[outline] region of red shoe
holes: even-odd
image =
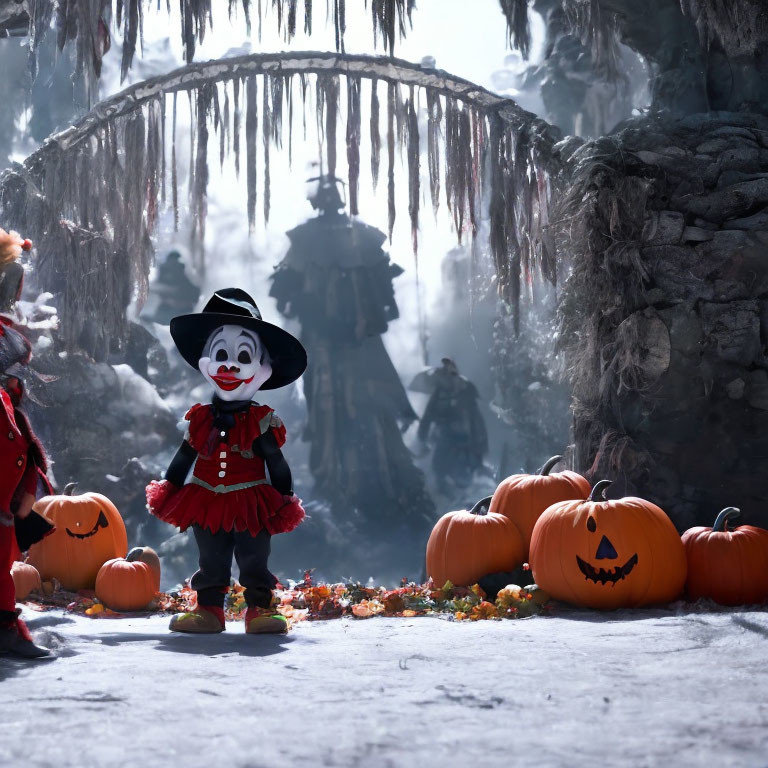
[[[17,617],[14,621],[0,625],[0,654],[7,653],[29,659],[35,659],[51,657],[51,650],[36,645],[25,623]]]
[[[251,634],[284,634],[288,632],[288,624],[287,619],[272,608],[263,608],[254,606],[247,609],[245,620],[246,633]]]

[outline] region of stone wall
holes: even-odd
[[[768,186],[768,118],[734,113],[708,113],[673,122],[647,118],[629,122],[615,135],[580,148],[570,160],[576,184],[561,210],[561,225],[574,214],[580,219],[560,227],[560,247],[571,252],[575,264],[561,304],[563,342],[574,392],[576,461],[582,471],[617,480],[617,492],[632,492],[653,499],[668,511],[681,530],[695,523],[711,523],[718,509],[729,504],[742,508],[744,520],[768,526]]]

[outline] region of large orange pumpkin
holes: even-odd
[[[448,512],[437,521],[427,543],[426,558],[427,573],[437,587],[442,587],[447,580],[456,585],[472,586],[484,575],[501,571],[510,571],[523,562],[523,544],[519,531],[507,517],[486,510],[489,499],[482,499],[471,510]]]
[[[11,567],[11,575],[14,583],[16,600],[25,600],[31,592],[35,590],[42,591],[42,587],[40,575],[36,568],[26,563],[15,561]]]
[[[75,591],[82,589],[93,589],[98,571],[107,560],[117,557],[125,557],[127,550],[127,536],[125,526],[120,514],[112,502],[103,495],[95,493],[73,495],[75,484],[70,484],[65,489],[64,494],[42,497],[33,508],[56,526],[55,531],[30,548],[27,562],[36,567],[44,581],[56,578],[64,589]]]
[[[149,564],[141,561],[131,561],[121,558],[114,558],[103,564],[98,573],[95,586],[96,595],[103,604],[115,611],[135,611],[143,609],[151,602],[156,592],[156,576]]]
[[[688,564],[686,591],[691,601],[706,597],[725,605],[741,605],[762,603],[768,601],[768,530],[744,524],[730,531],[727,524],[741,512],[733,507],[728,507],[719,513],[712,528],[696,527],[687,530],[682,537]]]
[[[530,563],[536,584],[556,599],[580,606],[601,609],[632,607],[668,602],[680,596],[685,582],[687,561],[680,537],[669,517],[657,506],[640,498],[630,497],[605,501],[604,492],[610,481],[599,481],[586,501],[564,501],[549,507],[536,522],[531,540]]]
[[[528,559],[532,532],[535,524],[544,511],[551,505],[561,501],[586,498],[590,492],[589,482],[582,476],[569,470],[558,473],[550,474],[554,466],[562,460],[563,456],[554,456],[547,461],[538,474],[517,474],[509,476],[500,483],[493,495],[489,511],[501,514],[509,518],[517,527],[521,534],[524,544],[524,558]]]

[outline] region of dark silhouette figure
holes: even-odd
[[[449,358],[443,358],[441,367],[431,369],[417,376],[411,386],[414,390],[432,393],[419,425],[418,438],[425,443],[430,438],[434,444],[432,468],[440,485],[452,484],[462,488],[469,484],[475,472],[483,469],[483,458],[489,449],[486,427],[477,403],[478,391],[473,383],[460,374],[454,361]]]
[[[318,494],[336,503],[339,514],[362,515],[361,527],[369,534],[387,531],[394,539],[400,532],[423,548],[423,536],[433,523],[434,507],[424,487],[424,480],[400,434],[416,417],[404,388],[381,340],[390,322],[399,316],[391,281],[404,270],[392,263],[382,248],[386,236],[377,229],[348,217],[335,177],[320,177],[317,192],[309,198],[320,214],[288,232],[291,246],[274,273],[270,295],[276,298],[279,311],[285,316],[297,318],[301,325],[301,340],[307,349],[310,363],[304,378],[309,423],[304,437],[311,443],[310,466]]]
[[[170,251],[163,263],[158,266],[157,274],[152,286],[152,292],[158,296],[158,304],[151,319],[160,324],[168,325],[173,316],[190,313],[194,310],[200,295],[200,290],[187,276],[184,265],[181,261],[181,255],[176,251]]]

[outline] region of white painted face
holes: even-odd
[[[225,325],[216,329],[211,335],[206,343],[203,354],[198,363],[199,369],[205,378],[214,386],[217,396],[224,401],[250,400],[272,374],[272,367],[268,352],[261,342],[257,334],[238,325]]]

